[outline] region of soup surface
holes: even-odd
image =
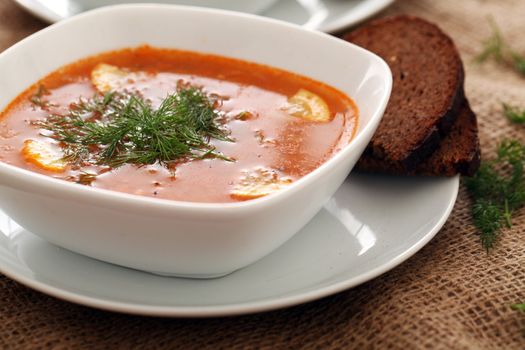
[[[144,46],[101,54],[79,61],[55,71],[21,94],[0,114],[0,161],[53,177],[94,187],[166,199],[200,202],[230,202],[256,198],[281,189],[315,169],[350,142],[356,129],[358,111],[351,99],[339,91],[322,83],[278,69],[234,59],[191,52]]]

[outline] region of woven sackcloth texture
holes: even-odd
[[[462,185],[456,206],[444,227],[430,243],[408,261],[384,275],[358,287],[309,304],[269,313],[222,319],[161,319],[124,315],[101,311],[58,300],[27,288],[0,275],[0,349],[39,348],[107,349],[120,348],[175,348],[180,349],[199,348],[280,348],[307,349],[347,348],[364,349],[382,348],[403,349],[525,349],[525,315],[510,309],[509,304],[525,301],[525,210],[517,212],[513,229],[506,230],[493,252],[487,255],[481,247],[469,214],[469,199]],[[501,112],[501,100],[525,107],[525,79],[507,68],[489,62],[481,66],[473,63],[473,58],[480,49],[482,40],[491,34],[486,16],[492,16],[515,49],[525,53],[525,0],[465,0],[459,1],[399,0],[382,15],[404,13],[421,16],[436,23],[455,40],[464,61],[466,70],[466,93],[479,119],[483,157],[491,157],[496,145],[503,137],[515,137],[525,142],[525,127],[513,126],[506,121]],[[11,0],[0,0],[0,51],[45,25],[21,10]]]

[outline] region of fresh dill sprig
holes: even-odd
[[[37,91],[29,98],[30,102],[35,106],[39,107],[44,110],[48,109],[50,107],[55,106],[51,102],[44,98],[47,96],[51,94],[51,93],[44,85],[40,84],[38,87]]]
[[[518,107],[509,105],[510,104],[502,103],[504,115],[512,122],[514,123],[521,124],[525,123],[525,109],[520,110]]]
[[[141,165],[157,163],[166,164],[184,159],[197,159],[212,157],[231,160],[218,152],[209,142],[212,139],[231,141],[226,130],[216,120],[221,116],[214,108],[214,103],[202,90],[192,87],[180,87],[176,93],[168,96],[162,101],[159,107],[155,108],[148,102],[136,95],[112,92],[102,96],[96,95],[90,99],[81,99],[70,107],[68,115],[50,115],[46,120],[35,123],[41,128],[51,133],[46,135],[61,143],[67,161],[80,165],[88,163],[117,167],[127,163]]]
[[[525,76],[525,57],[512,49],[505,41],[497,25],[493,19],[489,17],[489,23],[492,28],[492,33],[490,37],[483,42],[483,49],[475,58],[475,62],[481,63],[486,61],[492,57],[497,63],[509,66],[520,74]]]
[[[519,54],[514,51],[512,51],[510,52],[513,62],[514,69],[518,71],[520,74],[525,75],[525,58],[524,56]]]
[[[511,305],[511,307],[513,310],[522,311],[520,312],[525,312],[525,303],[520,303],[522,304],[515,304]]]
[[[480,53],[475,57],[475,61],[481,63],[487,60],[492,57],[500,64],[503,60],[503,52],[504,54],[506,44],[504,42],[503,38],[499,29],[497,25],[493,19],[489,17],[489,24],[492,29],[492,33],[490,37],[483,42],[484,47],[481,53]]]
[[[488,251],[494,246],[501,231],[504,226],[512,227],[512,213],[525,205],[525,179],[524,175],[525,155],[525,146],[516,140],[504,140],[498,147],[498,155],[495,160],[483,162],[478,171],[474,176],[466,179],[466,186],[473,199],[472,214],[475,225],[480,232],[481,245]]]
[[[75,182],[84,185],[89,185],[89,186],[96,180],[97,176],[97,174],[90,173],[86,172],[81,172],[80,175],[79,173]]]

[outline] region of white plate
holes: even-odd
[[[210,280],[197,280],[163,277],[120,267],[88,258],[51,245],[21,228],[0,212],[0,272],[30,287],[53,296],[77,303],[103,309],[134,314],[179,317],[200,317],[234,315],[265,311],[295,305],[330,295],[365,282],[395,267],[423,247],[441,228],[454,206],[459,186],[459,177],[449,178],[399,178],[376,176],[351,175],[329,202],[305,228],[274,253],[246,268],[222,278]]]
[[[273,6],[259,14],[305,26],[309,28],[329,32],[334,32],[349,26],[354,25],[372,16],[390,5],[395,0],[278,0]],[[74,0],[14,0],[21,6],[36,16],[47,22],[53,23],[91,8],[80,5],[86,1]],[[159,0],[150,2],[163,3],[177,2],[166,0]],[[139,2],[149,2],[145,0]]]

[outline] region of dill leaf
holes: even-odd
[[[525,109],[521,110],[514,106],[509,105],[505,103],[502,104],[504,114],[511,122],[519,124],[524,124],[525,122]]]
[[[180,87],[176,93],[167,96],[156,109],[150,103],[136,95],[112,92],[102,95],[96,95],[89,99],[81,99],[70,107],[68,115],[50,115],[43,121],[37,123],[41,128],[51,132],[49,136],[61,143],[66,161],[80,165],[87,163],[117,167],[127,163],[141,165],[151,164],[158,162],[165,165],[184,159],[199,159],[209,157],[214,157],[226,160],[231,160],[217,151],[209,142],[212,139],[231,141],[225,128],[217,122],[221,115],[213,108],[214,103],[202,90],[192,87]]]
[[[37,89],[37,90],[29,99],[29,100],[33,106],[33,109],[36,105],[36,107],[40,107],[41,109],[46,110],[50,107],[56,106],[49,101],[44,97],[49,95],[52,93],[42,84],[40,84]]]
[[[90,185],[96,180],[97,176],[97,174],[90,173],[86,172],[81,172],[78,176],[75,182],[84,185]]]
[[[474,176],[465,179],[466,186],[473,199],[472,214],[475,226],[479,229],[482,246],[488,252],[494,245],[504,225],[508,227],[512,227],[512,213],[525,205],[525,178],[523,169],[525,164],[525,146],[516,140],[504,140],[499,145],[496,159],[482,162],[478,171]]]
[[[511,305],[511,307],[513,310],[522,311],[520,312],[525,312],[525,303],[520,303],[522,304],[515,304]]]
[[[510,67],[520,74],[525,76],[525,56],[521,55],[509,47],[502,35],[500,30],[495,21],[491,18],[489,18],[489,23],[492,28],[492,33],[490,37],[483,42],[483,49],[474,59],[475,62],[482,63],[491,58],[495,60],[499,64],[505,65]]]
[[[502,36],[500,31],[495,21],[491,18],[489,18],[489,23],[492,28],[492,33],[490,37],[483,42],[483,48],[482,52],[475,57],[475,61],[481,63],[486,61],[490,58],[494,58],[498,62],[502,62],[504,54],[505,48],[505,43]]]
[[[502,214],[499,206],[490,201],[480,200],[475,202],[472,209],[472,213],[475,225],[480,229],[480,237],[482,245],[488,252],[491,249],[496,241],[498,235],[501,228]]]
[[[520,73],[520,74],[525,75],[525,57],[519,54],[514,51],[511,51],[510,53],[513,61],[514,69]]]

